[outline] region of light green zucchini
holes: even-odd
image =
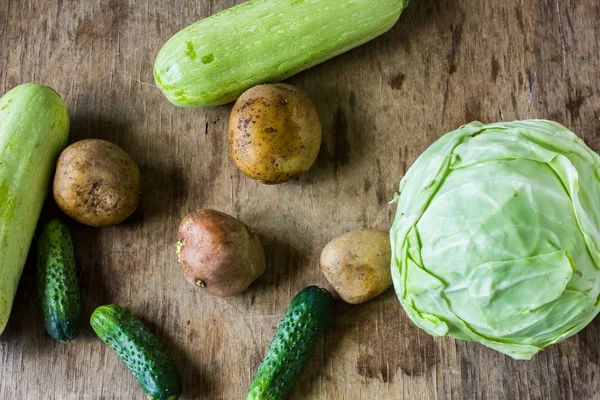
[[[15,294],[39,217],[53,174],[56,160],[68,141],[69,121],[67,107],[56,92],[49,88],[35,83],[27,83],[16,87],[5,94],[0,100],[0,335],[4,330],[9,318]]]
[[[258,84],[277,82],[369,41],[390,29],[398,19],[409,0],[251,0],[193,24],[174,35],[159,52],[154,65],[154,76],[157,84],[172,103],[184,107],[208,107],[232,102],[247,89]]]

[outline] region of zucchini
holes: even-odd
[[[38,242],[37,268],[38,290],[38,296],[45,327],[50,336],[66,344],[76,337],[82,324],[83,312],[75,268],[74,251],[70,231],[64,223],[58,220],[52,220],[45,225],[40,235]]]
[[[9,318],[15,294],[34,234],[36,226],[52,177],[56,160],[67,143],[69,128],[68,109],[56,92],[49,88],[35,83],[26,83],[12,89],[0,99],[0,335],[4,330]]]
[[[281,322],[264,359],[261,363],[247,395],[247,400],[272,400],[283,399],[292,386],[295,378],[300,372],[314,350],[329,321],[332,309],[332,298],[330,292],[315,286],[310,286],[298,293],[291,303],[284,318]]]
[[[384,33],[394,25],[407,4],[409,0],[251,0],[195,23],[175,34],[163,47],[158,54],[154,66],[154,76],[157,84],[172,103],[182,107],[208,107],[224,104],[235,100],[247,89],[260,83],[275,83],[360,45]]]
[[[91,317],[91,325],[95,332],[107,345],[113,349],[126,364],[144,391],[151,399],[160,400],[175,400],[181,395],[182,389],[181,378],[173,362],[166,349],[154,335],[127,308],[116,305],[106,305],[96,308]]]

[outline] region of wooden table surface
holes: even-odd
[[[152,68],[156,53],[171,35],[197,20],[241,2],[237,0],[127,0],[0,0],[0,93],[29,80],[49,85],[61,94],[69,106],[72,123],[70,141],[96,137],[113,141],[133,156],[143,172],[143,198],[133,218],[119,226],[95,230],[69,221],[75,236],[76,256],[86,318],[98,305],[115,302],[130,307],[167,345],[184,378],[185,399],[242,399],[291,298],[307,284],[328,285],[317,264],[321,250],[330,239],[354,228],[390,228],[395,206],[388,205],[405,170],[425,148],[444,133],[475,119],[483,122],[546,117],[567,125],[598,152],[600,148],[600,0],[413,0],[394,29],[370,43],[288,80],[306,91],[316,103],[324,130],[324,144],[315,166],[296,182],[271,187],[249,180],[237,170],[229,154],[226,133],[230,105],[209,109],[179,109],[169,103],[153,83]],[[391,290],[373,301],[356,307],[337,303],[334,319],[292,392],[291,399],[591,399],[600,397],[600,319],[561,345],[556,345],[527,362],[513,360],[478,344],[431,337],[412,325]],[[140,388],[119,358],[96,337],[88,325],[69,346],[54,342],[44,331],[36,302],[34,266],[27,263],[7,329],[0,339],[0,399],[143,399]],[[181,218],[194,208],[214,208],[237,216],[258,231],[267,253],[267,271],[245,294],[229,299],[214,298],[185,282],[175,256],[176,231]],[[60,214],[50,201],[42,219]]]

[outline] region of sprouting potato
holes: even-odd
[[[224,297],[236,295],[246,290],[252,282],[265,272],[265,256],[263,248],[256,234],[247,226],[232,216],[213,210],[199,210],[188,214],[180,224],[178,236],[177,253],[184,274],[187,280],[196,286],[204,289],[214,295]]]

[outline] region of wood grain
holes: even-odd
[[[67,102],[72,120],[71,139],[102,138],[120,145],[139,163],[143,176],[143,199],[134,217],[121,226],[102,229],[87,228],[68,221],[75,235],[78,269],[87,318],[97,305],[115,302],[132,308],[168,346],[184,377],[185,399],[242,399],[291,297],[308,284],[327,285],[318,267],[319,252],[331,238],[358,227],[389,229],[395,209],[387,204],[408,166],[440,135],[474,119],[486,122],[529,118],[550,118],[568,126],[598,152],[600,148],[600,2],[596,0],[414,0],[392,31],[368,44],[290,79],[315,100],[324,129],[324,143],[315,168],[295,182],[275,187],[261,185],[239,174],[229,154],[226,134],[230,105],[206,110],[179,109],[171,105],[153,84],[152,69],[155,54],[172,34],[196,20],[236,4],[234,0],[123,1],[119,0],[0,0],[0,93],[32,79],[55,88]],[[526,362],[518,362],[479,345],[429,336],[412,325],[390,290],[376,300],[359,306],[337,305],[334,320],[290,397],[296,399],[589,399],[600,397],[600,321],[596,320],[580,334]],[[33,264],[26,265],[8,328],[0,340],[0,399],[142,399],[142,393],[122,362],[86,327],[75,341],[66,346],[54,342],[44,331],[36,302]],[[186,282],[176,261],[174,245],[178,223],[193,208],[214,208],[237,216],[258,231],[268,254],[267,272],[245,294],[229,299],[212,298]],[[42,219],[60,214],[50,201]]]

